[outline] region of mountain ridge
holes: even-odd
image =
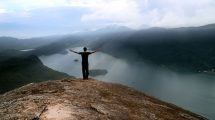
[[[183,109],[171,104],[163,102],[152,97],[146,95],[132,88],[124,86],[119,84],[107,83],[100,81],[91,79],[89,80],[85,80],[70,78],[66,78],[62,80],[39,82],[41,83],[32,83],[17,89],[13,90],[2,95],[0,95],[0,119],[24,119],[57,120],[72,120],[81,119],[85,120],[90,119],[105,119],[103,120],[117,119],[154,120],[160,119],[173,120],[208,120],[203,117]]]
[[[70,76],[68,75],[51,69],[43,65],[43,64],[37,56],[31,55],[29,56],[20,56],[12,57],[4,61],[0,61],[0,94],[13,89],[29,83],[32,82],[38,82],[46,80],[54,79],[58,79]]]

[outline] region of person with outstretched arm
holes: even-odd
[[[89,72],[89,68],[88,57],[89,55],[94,53],[98,51],[98,50],[92,52],[88,52],[86,47],[83,48],[84,52],[77,52],[71,49],[69,50],[72,52],[77,53],[75,54],[80,54],[82,57],[82,69],[83,79],[88,79]]]

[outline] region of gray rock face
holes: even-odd
[[[175,106],[158,100],[154,98],[148,96],[131,88],[117,84],[107,83],[95,80],[89,80],[71,79],[67,79],[54,81],[48,81],[35,84],[31,84],[27,85],[15,90],[6,93],[0,96],[0,119],[3,120],[202,120],[206,118],[200,116]]]

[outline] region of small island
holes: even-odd
[[[89,75],[93,77],[99,76],[103,76],[107,74],[109,72],[105,69],[91,69],[93,70],[89,70]]]

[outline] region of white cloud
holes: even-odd
[[[111,22],[115,24],[117,23],[123,25],[129,26],[136,27],[140,26],[142,22],[142,16],[140,12],[138,1],[139,0],[93,0],[89,1],[83,0],[70,0],[70,5],[73,6],[78,7],[82,7],[86,8],[90,10],[90,13],[83,15],[81,20],[84,22],[99,21],[107,21]]]
[[[143,26],[147,26],[170,27],[175,27],[198,26],[206,24],[215,23],[215,0],[0,0],[0,24],[8,23],[15,24],[27,24],[30,26],[37,26],[42,24],[46,25],[48,23],[49,26],[70,26],[71,28],[84,29],[95,29],[98,27],[102,27],[113,24],[122,25],[134,28],[139,28]]]
[[[215,23],[215,1],[213,0],[197,0],[199,1],[193,0],[177,0],[179,1],[173,0],[151,0],[148,4],[149,8],[143,15],[145,19],[149,18],[147,24],[151,26],[171,27],[180,27],[185,26],[183,27],[190,26],[197,26],[206,24]]]
[[[129,26],[130,27],[137,28],[143,25],[151,26],[170,27],[192,26],[196,26],[215,22],[215,0],[197,0],[199,1],[193,0],[92,0],[88,1],[84,0],[68,0],[70,6],[76,7],[80,7],[91,10],[90,12],[83,15],[81,21],[86,22],[107,21],[111,23]]]
[[[0,14],[6,13],[8,12],[4,9],[0,9]]]
[[[0,7],[4,7],[6,9],[18,11],[26,11],[34,9],[38,9],[42,8],[53,7],[65,6],[67,4],[67,0],[4,0],[0,1]]]
[[[6,21],[5,20],[3,16],[7,13],[9,12],[5,9],[1,9],[0,7],[0,24],[2,21]]]

